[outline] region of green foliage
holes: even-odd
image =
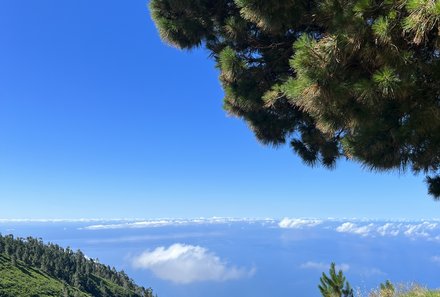
[[[429,194],[430,194],[436,197],[440,197],[440,176],[437,176],[433,178],[431,177],[427,177],[427,182],[429,186],[428,189]]]
[[[394,95],[395,91],[397,91],[400,80],[398,76],[394,70],[392,68],[385,66],[385,67],[375,73],[372,78],[373,80],[377,85],[377,89],[382,92],[384,96]]]
[[[390,42],[390,25],[387,17],[380,16],[374,23],[372,26],[372,29],[374,33],[381,42],[386,43]]]
[[[40,240],[29,237],[25,239],[15,238],[11,235],[5,236],[0,235],[0,296],[4,297],[27,296],[59,296],[130,297],[153,297],[153,291],[136,285],[123,271],[118,272],[113,268],[101,264],[96,260],[87,259],[80,251],[74,252],[68,248],[64,249],[54,244],[45,244]]]
[[[440,292],[429,291],[425,289],[417,288],[418,289],[414,289],[409,292],[402,294],[399,296],[397,297],[440,297]]]
[[[213,8],[209,1],[199,0],[167,0],[163,1],[152,1],[150,4],[150,8],[152,16],[156,23],[160,33],[160,36],[165,40],[175,46],[188,49],[200,45],[203,39],[208,37],[213,27],[213,25],[208,15],[204,15],[206,11]]]
[[[413,37],[413,43],[419,44],[423,42],[428,42],[430,32],[434,29],[438,31],[440,16],[440,2],[431,0],[408,0],[406,3],[406,8],[410,14],[403,20],[403,26],[404,30],[410,33]]]
[[[0,254],[0,296],[7,297],[13,297],[20,296],[24,297],[39,296],[61,296],[64,291],[68,292],[68,296],[72,296],[85,297],[90,295],[64,283],[57,279],[50,276],[39,269],[28,265],[22,262],[18,261],[14,264],[12,263],[12,259],[4,254]]]
[[[172,45],[185,49],[202,46],[208,49],[221,72],[220,79],[225,91],[224,107],[229,114],[243,118],[261,142],[275,146],[287,143],[309,165],[322,164],[332,169],[339,158],[344,157],[356,161],[373,170],[406,170],[431,176],[427,180],[430,195],[440,199],[439,177],[440,173],[440,37],[440,0],[321,0],[282,0],[278,1],[246,0],[151,0],[150,5],[152,16],[163,39]]]
[[[222,74],[222,80],[226,82],[237,82],[246,70],[246,66],[243,62],[237,55],[235,51],[230,47],[226,47],[220,52],[219,57],[219,62],[218,64]]]
[[[440,297],[440,293],[437,289],[435,291],[424,288],[417,285],[413,285],[409,287],[404,285],[394,286],[391,282],[387,281],[385,283],[380,285],[379,290],[368,293],[368,297]]]
[[[395,293],[395,289],[392,283],[388,280],[385,283],[381,284],[380,285],[380,296],[383,297],[393,297]]]
[[[343,274],[342,270],[336,273],[335,263],[331,263],[331,266],[329,272],[329,277],[323,272],[320,282],[319,289],[323,297],[353,297],[354,295],[353,290]]]
[[[361,296],[376,297],[440,297],[440,291],[436,290],[434,291],[415,285],[408,286],[402,285],[395,287],[388,279],[385,283],[381,283],[378,290],[374,290],[365,294],[360,291],[356,291],[356,296],[363,297]],[[343,275],[342,270],[336,273],[335,264],[332,262],[328,276],[324,273],[320,280],[319,288],[322,296],[325,297],[353,297],[354,295],[353,289],[350,286]]]
[[[292,21],[295,21],[298,16],[298,8],[301,4],[301,1],[287,0],[270,1],[264,0],[235,0],[234,2],[240,10],[240,13],[243,18],[248,21],[255,24],[264,31],[268,31],[278,33],[291,25]]]

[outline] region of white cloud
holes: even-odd
[[[397,224],[397,225],[393,223],[387,223],[383,225],[378,227],[377,230],[376,230],[379,235],[384,236],[396,236],[400,234],[400,230],[401,224]]]
[[[150,228],[170,226],[177,226],[200,225],[230,224],[233,223],[247,223],[249,224],[260,223],[263,225],[269,224],[273,224],[275,221],[269,218],[263,219],[241,218],[233,218],[213,217],[211,218],[180,219],[168,219],[146,220],[138,220],[127,222],[120,222],[113,224],[100,224],[92,225],[82,228],[86,230],[95,230],[118,229],[127,229],[146,228]]]
[[[323,271],[329,269],[330,266],[331,265],[320,262],[314,262],[311,261],[304,263],[300,265],[300,268],[305,269],[311,269]]]
[[[299,229],[305,227],[314,227],[322,223],[323,222],[322,220],[310,219],[306,219],[284,218],[278,224],[280,228],[284,228]]]
[[[414,224],[406,225],[406,229],[404,232],[405,235],[409,237],[429,237],[430,235],[430,231],[434,230],[438,225],[439,224],[435,223],[425,221],[425,222],[418,224]]]
[[[339,232],[350,232],[353,228],[357,227],[357,225],[353,223],[349,222],[346,222],[336,228],[336,231]]]
[[[87,241],[87,243],[92,244],[109,244],[114,243],[135,242],[149,241],[168,240],[179,240],[191,238],[200,238],[215,237],[224,236],[225,234],[221,232],[191,232],[185,233],[179,232],[181,233],[175,233],[155,235],[126,236],[120,237],[114,237],[99,239],[92,239]]]
[[[319,262],[307,261],[309,262],[304,263],[300,265],[300,268],[305,269],[309,269],[316,270],[324,272],[328,271],[330,267],[330,264]],[[336,265],[336,267],[335,267],[337,271],[341,270],[346,272],[347,271],[350,269],[350,265],[346,264],[347,263],[343,263],[339,265]]]
[[[249,269],[231,266],[216,255],[205,248],[198,246],[188,245],[177,243],[167,248],[163,247],[159,247],[152,251],[146,251],[140,255],[134,258],[132,263],[135,268],[149,269],[159,278],[181,284],[186,284],[194,282],[207,281],[224,281],[251,277],[255,272],[255,268]]]
[[[361,226],[357,226],[359,225],[350,222],[346,222],[336,228],[336,231],[342,233],[350,233],[357,234],[363,236],[368,236],[372,232],[374,228],[374,224],[371,223],[367,225]]]
[[[6,219],[0,218],[0,223],[80,223],[101,222],[109,222],[120,221],[131,220],[129,219],[112,219],[92,218],[83,218],[71,219],[67,218],[49,219],[43,218],[37,219],[33,218],[13,219]]]
[[[98,230],[115,229],[134,228],[138,228],[159,227],[173,225],[178,225],[178,221],[162,220],[153,220],[151,221],[126,222],[115,224],[100,224],[88,226],[83,228],[83,229],[90,230]]]
[[[357,234],[363,236],[390,236],[394,237],[400,235],[408,237],[412,239],[417,238],[425,238],[429,240],[436,239],[438,236],[439,223],[431,221],[412,222],[411,224],[409,221],[405,222],[390,221],[381,225],[377,222],[373,223],[361,223],[345,222],[336,228],[336,232]]]

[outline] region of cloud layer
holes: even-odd
[[[82,230],[133,229],[187,226],[206,225],[237,224],[257,224],[269,228],[277,227],[283,229],[290,229],[295,230],[319,228],[340,233],[352,234],[364,237],[406,237],[412,239],[423,239],[436,241],[440,241],[440,220],[436,219],[415,221],[407,220],[387,220],[383,221],[368,219],[359,219],[355,218],[347,219],[337,219],[333,218],[323,219],[299,218],[290,218],[286,217],[280,220],[268,218],[264,219],[252,218],[240,218],[213,217],[209,218],[181,219],[80,219],[0,219],[0,224],[15,223],[84,223],[85,225],[77,228]]]
[[[278,226],[281,228],[299,229],[307,227],[314,227],[322,223],[323,222],[322,220],[310,219],[304,219],[288,218],[284,218],[279,222]]]
[[[378,236],[383,236],[394,237],[399,235],[408,237],[412,239],[419,238],[438,240],[439,226],[437,222],[424,221],[422,222],[415,222],[411,223],[407,222],[393,222],[377,223],[365,222],[363,223],[345,222],[338,226],[335,230],[341,233],[348,233],[355,234],[366,237],[369,236],[373,237]]]
[[[113,224],[99,224],[87,226],[82,229],[89,230],[95,230],[118,229],[129,229],[146,228],[150,228],[172,226],[204,225],[230,224],[233,223],[246,223],[250,224],[259,223],[263,225],[271,224],[275,224],[275,220],[271,219],[264,219],[242,218],[231,218],[214,217],[210,218],[182,219],[168,219],[146,220],[140,220],[132,221],[120,222]]]
[[[337,233],[338,232],[345,233],[351,233],[366,236],[371,232],[374,227],[374,225],[370,223],[370,224],[362,226],[359,226],[353,223],[349,222],[346,222],[336,228]]]
[[[133,259],[132,263],[135,268],[147,269],[152,271],[159,278],[181,284],[187,284],[195,282],[208,281],[224,281],[251,277],[255,272],[255,268],[249,269],[232,266],[222,260],[216,255],[205,248],[198,246],[188,245],[177,243],[167,247],[159,247],[151,251],[146,251]]]

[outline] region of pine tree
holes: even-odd
[[[151,0],[150,9],[162,39],[178,48],[187,49],[203,46],[209,50],[221,73],[220,78],[225,92],[224,107],[227,112],[245,120],[261,142],[277,146],[287,143],[309,165],[321,164],[332,169],[340,158],[352,159],[373,170],[409,170],[427,175],[428,193],[440,200],[440,83],[440,1],[428,0],[283,0],[273,1],[251,0]]]
[[[342,270],[336,273],[335,263],[331,263],[331,266],[329,272],[329,277],[324,272],[320,280],[320,284],[318,287],[323,297],[353,297],[354,295],[353,290],[343,274]]]

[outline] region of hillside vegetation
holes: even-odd
[[[440,292],[438,291],[431,291],[427,289],[418,287],[414,287],[414,288],[406,290],[406,291],[398,293],[399,292],[392,293],[392,294],[380,292],[371,293],[368,297],[440,297]]]
[[[71,286],[67,285],[61,281],[48,275],[39,269],[29,266],[19,261],[14,262],[11,258],[1,253],[0,258],[0,296],[4,297],[27,296],[76,296],[81,297],[90,295],[79,290]]]
[[[377,292],[372,293],[367,297],[440,297],[440,292],[438,291],[431,291],[427,289],[419,287],[413,287],[413,288],[405,290],[401,292]]]
[[[69,248],[65,249],[55,244],[44,244],[40,239],[30,238],[15,238],[11,235],[5,236],[0,235],[0,297],[68,296],[77,297],[89,296],[98,297],[154,297],[151,289],[138,286],[122,271],[118,272],[114,268],[101,264],[95,260],[86,258],[81,251],[74,252]]]
[[[328,275],[323,273],[318,287],[323,297],[396,297],[440,297],[440,291],[431,291],[419,286],[414,285],[410,287],[401,285],[395,286],[388,280],[380,285],[379,288],[368,293],[356,292],[351,286],[344,275],[342,270],[337,271],[336,268],[335,263],[332,263],[330,267]]]
[[[424,289],[415,289],[407,293],[400,296],[405,297],[440,297],[440,292],[428,291]]]

